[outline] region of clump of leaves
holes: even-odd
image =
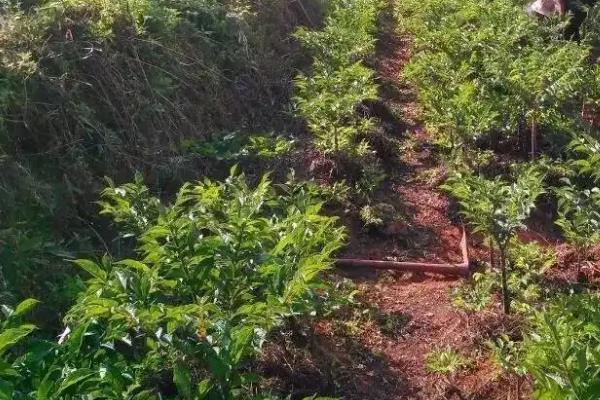
[[[373,72],[359,63],[356,63],[331,72],[320,66],[315,67],[316,72],[313,76],[301,75],[295,79],[295,85],[297,93],[295,100],[299,113],[305,118],[312,133],[315,137],[317,147],[326,152],[353,151],[356,145],[355,138],[361,133],[367,133],[372,125],[372,121],[359,115],[356,111],[357,105],[365,99],[372,99],[377,97],[377,89],[373,81]]]
[[[570,242],[574,243],[579,249],[584,250],[595,244],[600,243],[600,188],[595,187],[590,189],[578,189],[567,180],[565,180],[566,185],[555,190],[558,200],[558,217],[555,222],[561,229],[566,239]]]
[[[596,294],[579,294],[561,297],[536,314],[533,320],[533,326],[524,343],[525,349],[524,365],[535,378],[535,395],[539,398],[574,400],[591,400],[600,397],[600,388],[597,383],[600,372],[600,361],[598,357],[600,350],[600,300]]]
[[[288,154],[293,150],[296,141],[279,136],[273,136],[254,135],[249,137],[249,143],[243,148],[243,153],[267,159],[273,159]]]
[[[544,271],[556,263],[555,254],[550,250],[542,247],[534,242],[526,244],[521,243],[514,239],[512,239],[507,258],[509,272],[507,285],[512,296],[511,303],[515,311],[522,313],[528,313],[534,310],[534,306],[539,303],[543,295],[541,283]],[[502,290],[500,273],[494,269],[482,272],[476,272],[473,276],[471,281],[460,284],[451,293],[452,302],[456,307],[470,311],[480,311],[484,309],[490,304],[493,294]]]
[[[334,1],[328,11],[324,28],[319,31],[309,31],[301,28],[295,35],[314,57],[313,70],[311,75],[301,74],[295,80],[296,94],[295,101],[299,114],[305,119],[318,147],[325,152],[337,152],[342,151],[359,154],[361,145],[354,139],[360,134],[368,133],[372,125],[372,121],[357,114],[357,106],[364,100],[377,98],[377,87],[374,81],[374,72],[362,64],[363,59],[374,50],[376,19],[380,6],[379,2],[366,0],[352,0],[350,1]]]
[[[494,359],[503,370],[521,376],[525,375],[526,371],[523,361],[524,355],[522,342],[513,340],[507,334],[502,334],[501,336],[490,342],[488,344],[492,351]]]
[[[366,229],[367,228],[380,228],[385,226],[397,219],[398,214],[393,205],[386,203],[378,203],[374,205],[366,205],[360,209],[360,217]]]
[[[553,250],[549,248],[545,248],[534,242],[526,244],[520,243],[515,239],[510,247],[508,258],[510,269],[508,284],[511,292],[514,293],[514,307],[517,312],[529,314],[533,311],[535,306],[548,294],[543,291],[542,281],[544,276],[544,272],[556,263],[556,256]]]
[[[498,140],[521,133],[525,124],[530,134],[530,152],[536,153],[539,125],[552,131],[566,133],[578,120],[577,106],[572,100],[589,91],[591,70],[586,64],[587,46],[560,40],[547,24],[538,24],[523,13],[521,3],[510,0],[496,1],[493,7],[477,1],[437,0],[429,1],[409,0],[396,5],[399,22],[415,39],[413,56],[404,74],[415,86],[428,126],[452,151],[460,150],[463,144],[473,144],[477,138],[490,137],[493,148]]]
[[[574,138],[569,145],[569,150],[572,152],[573,158],[570,163],[573,168],[580,174],[586,176],[590,176],[597,183],[600,179],[600,142],[593,136],[585,134],[581,134]]]
[[[22,353],[15,352],[14,349],[22,348],[23,342],[37,329],[34,325],[23,322],[23,317],[34,309],[40,303],[34,299],[26,299],[13,308],[6,305],[1,305],[3,318],[0,321],[0,357],[1,361],[0,370],[0,385],[2,388],[2,394],[6,399],[18,398],[25,393],[21,390],[22,384],[30,378],[28,367],[35,363],[36,359],[42,359],[45,352],[51,350],[43,346],[37,345],[25,347],[26,351]]]
[[[571,184],[567,178],[562,180],[567,184],[554,190],[558,200],[558,217],[554,222],[560,227],[565,239],[576,246],[577,258],[578,279],[582,279],[581,270],[582,262],[589,254],[590,249],[595,245],[600,244],[600,188],[596,187],[589,189],[580,189]]]
[[[470,361],[448,346],[448,347],[437,349],[427,354],[425,360],[425,366],[428,372],[447,375],[448,374],[452,374],[466,367],[470,364]]]
[[[311,31],[301,27],[294,35],[300,42],[315,58],[325,63],[328,68],[336,69],[342,66],[349,65],[362,60],[374,51],[377,16],[382,2],[369,0],[358,0],[344,1],[334,0],[329,3],[330,8],[322,30]]]
[[[382,185],[386,178],[386,174],[382,169],[380,163],[370,157],[365,157],[365,163],[362,168],[360,177],[355,183],[354,188],[357,194],[362,197],[365,201],[370,202],[376,190]]]
[[[235,161],[251,157],[256,157],[266,159],[271,159],[283,156],[289,153],[293,150],[295,143],[294,139],[289,139],[279,135],[256,135],[244,136],[236,132],[235,132],[210,140],[196,141],[198,140],[187,140],[182,143],[182,147],[186,151],[206,157],[221,160]]]
[[[477,272],[473,274],[471,281],[462,283],[453,289],[451,293],[452,302],[455,307],[469,311],[480,311],[486,308],[491,302],[493,292],[497,284],[497,276],[489,272]]]

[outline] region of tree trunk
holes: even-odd
[[[507,279],[507,271],[505,251],[505,247],[500,246],[500,255],[501,273],[502,287],[503,305],[503,309],[505,314],[510,314],[510,296]]]
[[[535,158],[537,146],[537,124],[535,118],[533,118],[531,122],[531,142],[530,146],[531,154],[531,160],[534,160]]]

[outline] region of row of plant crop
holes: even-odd
[[[424,2],[410,0],[397,5],[402,28],[413,36],[414,55],[405,72],[405,76],[416,88],[428,127],[451,149],[459,149],[461,144],[485,141],[493,148],[497,148],[499,142],[517,138],[525,149],[534,155],[538,150],[538,136],[551,135],[543,144],[549,146],[555,145],[579,128],[582,105],[598,91],[596,81],[597,69],[588,63],[590,52],[585,40],[581,43],[562,39],[560,21],[551,20],[540,22],[527,16],[523,11],[521,2],[509,0],[497,0],[492,3],[446,0]]]
[[[356,0],[335,0],[330,3],[323,27],[319,30],[299,29],[294,35],[313,58],[311,72],[300,74],[295,80],[297,113],[305,120],[314,139],[315,147],[332,160],[338,176],[345,179],[335,184],[345,188],[346,197],[352,196],[352,202],[344,200],[362,221],[366,230],[380,230],[399,218],[399,213],[390,203],[373,203],[374,195],[386,178],[381,162],[381,157],[369,142],[377,128],[377,121],[369,115],[367,103],[378,99],[378,86],[374,70],[368,66],[374,54],[375,49],[378,17],[384,6],[382,1]],[[385,150],[394,153],[393,144]],[[351,182],[352,186],[346,186],[346,179]]]
[[[591,57],[598,42],[597,27],[598,6],[590,9],[578,42],[565,40],[563,32],[569,18],[533,19],[525,14],[521,1],[497,0],[490,2],[447,0],[410,0],[397,3],[397,15],[401,31],[412,36],[414,55],[403,75],[415,87],[427,126],[441,147],[450,150],[450,177],[442,188],[460,203],[462,217],[490,246],[490,270],[476,274],[472,283],[462,286],[452,294],[456,305],[474,311],[486,307],[491,301],[491,292],[501,292],[505,313],[516,312],[523,316],[522,341],[504,335],[494,340],[495,354],[507,371],[519,375],[530,373],[534,378],[534,397],[538,399],[597,399],[600,395],[597,380],[600,362],[597,356],[600,345],[598,338],[599,315],[598,294],[580,281],[563,291],[548,287],[543,274],[554,258],[538,246],[519,243],[517,232],[527,228],[526,223],[541,198],[556,209],[554,222],[577,255],[573,261],[579,268],[589,254],[589,250],[600,242],[600,200],[597,169],[600,151],[596,121],[588,113],[598,105],[598,68]],[[513,159],[522,159],[526,150],[533,157],[545,155],[532,163],[516,162],[507,169],[505,161],[493,163],[507,156],[507,148]],[[586,281],[580,270],[578,279]]]
[[[58,341],[30,337],[35,327],[23,322],[23,316],[38,303],[28,299],[14,309],[4,306],[0,337],[0,399],[112,399],[116,400],[201,399],[274,399],[276,394],[265,393],[252,363],[273,331],[292,319],[298,321],[324,311],[332,292],[322,279],[322,273],[331,264],[331,254],[343,243],[344,231],[334,218],[320,215],[321,197],[313,185],[296,183],[275,187],[264,177],[254,188],[248,185],[243,175],[234,172],[224,183],[206,181],[182,186],[172,205],[167,206],[151,195],[140,179],[119,187],[111,185],[103,193],[101,202],[102,214],[110,215],[121,231],[121,235],[136,240],[136,257],[117,261],[106,255],[99,262],[85,259],[75,261],[89,277],[64,320],[65,328]]]
[[[357,107],[363,100],[377,98],[377,87],[372,70],[364,65],[363,61],[374,52],[376,23],[380,7],[379,1],[359,0],[336,0],[331,2],[323,28],[319,30],[298,29],[295,36],[314,58],[311,72],[299,75],[295,81],[297,94],[295,98],[299,114],[305,119],[319,149],[327,153],[348,152],[357,155],[366,155],[368,148],[364,142],[357,143],[357,135],[367,133],[372,127],[372,121],[357,113]]]

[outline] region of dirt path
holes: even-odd
[[[345,398],[426,399],[506,399],[515,382],[507,381],[498,367],[492,362],[484,343],[490,336],[504,328],[502,318],[492,312],[470,315],[455,308],[451,303],[450,291],[461,282],[443,277],[372,273],[353,277],[368,300],[386,315],[403,315],[407,322],[399,334],[386,336],[367,330],[361,337],[362,344],[374,354],[382,354],[386,364],[387,388],[381,397],[373,397],[373,388],[382,384],[374,379],[357,388],[355,394]],[[358,234],[352,238],[359,243],[349,248],[360,249],[364,252],[355,256],[388,257],[436,262],[460,260],[459,244],[461,228],[450,220],[450,202],[437,188],[443,173],[436,158],[429,136],[419,120],[419,110],[412,90],[401,82],[402,69],[410,57],[410,42],[396,34],[390,17],[384,22],[387,26],[378,43],[377,68],[381,78],[381,93],[386,105],[401,122],[395,126],[387,126],[388,134],[397,136],[402,143],[402,168],[391,176],[388,197],[396,196],[403,212],[407,217],[407,222],[395,238],[361,238]],[[449,346],[470,360],[470,367],[454,376],[447,377],[427,372],[425,360],[429,352]],[[483,249],[471,246],[471,252],[481,257],[485,254]]]
[[[462,281],[433,275],[416,275],[367,270],[355,270],[344,275],[356,286],[363,306],[319,322],[304,334],[284,333],[266,353],[262,374],[272,376],[272,386],[283,393],[291,393],[294,400],[319,393],[350,400],[358,399],[439,400],[445,399],[494,400],[518,399],[512,393],[516,385],[515,378],[506,377],[492,360],[485,342],[492,337],[511,328],[501,314],[493,310],[472,314],[461,311],[452,305],[450,293]],[[383,115],[382,131],[384,146],[396,145],[401,156],[385,164],[388,179],[376,199],[391,204],[405,216],[392,230],[380,235],[365,233],[360,222],[350,220],[350,242],[343,257],[444,262],[461,260],[459,245],[462,228],[451,219],[451,205],[448,199],[438,188],[444,174],[431,140],[419,119],[419,110],[413,91],[401,81],[402,70],[410,57],[410,41],[396,34],[393,18],[389,15],[382,19],[384,29],[379,39],[375,64],[380,80]],[[447,348],[457,351],[467,360],[469,366],[450,376],[427,372],[426,356],[434,350]],[[472,257],[481,259],[486,256],[485,250],[471,243],[470,250]]]

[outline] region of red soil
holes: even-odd
[[[284,337],[267,352],[266,365],[281,365],[282,358],[287,366],[271,372],[275,385],[298,399],[316,393],[326,393],[346,399],[403,399],[436,400],[449,399],[514,400],[531,398],[531,385],[528,379],[508,375],[495,363],[486,342],[504,333],[518,335],[518,319],[505,317],[497,308],[476,313],[467,313],[451,305],[450,292],[461,280],[432,275],[416,275],[368,270],[357,270],[343,274],[357,285],[361,301],[372,307],[361,314],[318,321],[303,338]],[[401,165],[388,172],[388,180],[378,197],[391,204],[407,218],[381,235],[366,234],[355,217],[344,218],[350,228],[350,242],[342,256],[346,257],[431,262],[457,262],[461,260],[460,248],[461,227],[455,219],[454,205],[438,188],[446,172],[437,159],[431,139],[419,119],[419,108],[411,88],[402,82],[402,70],[410,56],[410,40],[394,33],[394,25],[390,18],[378,44],[376,68],[380,77],[381,95],[388,109],[400,117],[400,123],[386,133],[402,143]],[[533,241],[559,250],[559,265],[572,265],[573,250],[562,244],[553,229],[550,218],[544,216],[531,220],[531,230],[520,235],[525,242]],[[469,366],[448,376],[427,372],[426,356],[433,351],[449,347],[469,360]],[[486,260],[489,252],[474,238],[470,238],[469,251],[472,259]],[[571,283],[576,280],[571,267],[553,269],[551,276],[563,283]],[[403,323],[393,332],[384,334],[376,319],[382,317],[384,321],[398,317]],[[331,167],[324,162],[312,167],[322,167],[331,176]],[[600,269],[588,268],[589,274],[600,277]],[[381,317],[364,317],[373,310]]]
[[[511,322],[495,311],[469,315],[451,305],[450,292],[460,281],[434,276],[393,275],[382,280],[381,273],[358,274],[354,279],[367,300],[385,314],[401,313],[407,316],[409,322],[402,335],[386,336],[371,330],[364,330],[360,336],[360,344],[371,353],[382,355],[383,364],[373,364],[374,369],[384,364],[386,372],[365,370],[358,378],[351,392],[343,391],[344,398],[419,399],[506,399],[509,392],[516,390],[517,382],[515,377],[507,377],[492,360],[484,342],[500,332],[510,330]],[[392,238],[368,237],[354,228],[346,256],[437,262],[461,261],[459,246],[462,228],[450,219],[451,207],[450,200],[438,189],[439,178],[444,172],[435,158],[430,138],[418,120],[418,108],[411,90],[401,82],[402,69],[410,57],[410,43],[406,38],[396,35],[391,28],[380,37],[377,68],[382,82],[382,95],[388,107],[401,113],[406,132],[398,132],[398,137],[411,142],[402,158],[404,167],[393,175],[385,197],[394,200],[408,219]],[[454,375],[446,376],[429,373],[425,366],[425,358],[432,350],[450,347],[471,360],[471,366]],[[486,257],[486,250],[471,240],[470,252],[476,259]],[[380,393],[378,375],[386,376],[388,384],[385,393]]]

